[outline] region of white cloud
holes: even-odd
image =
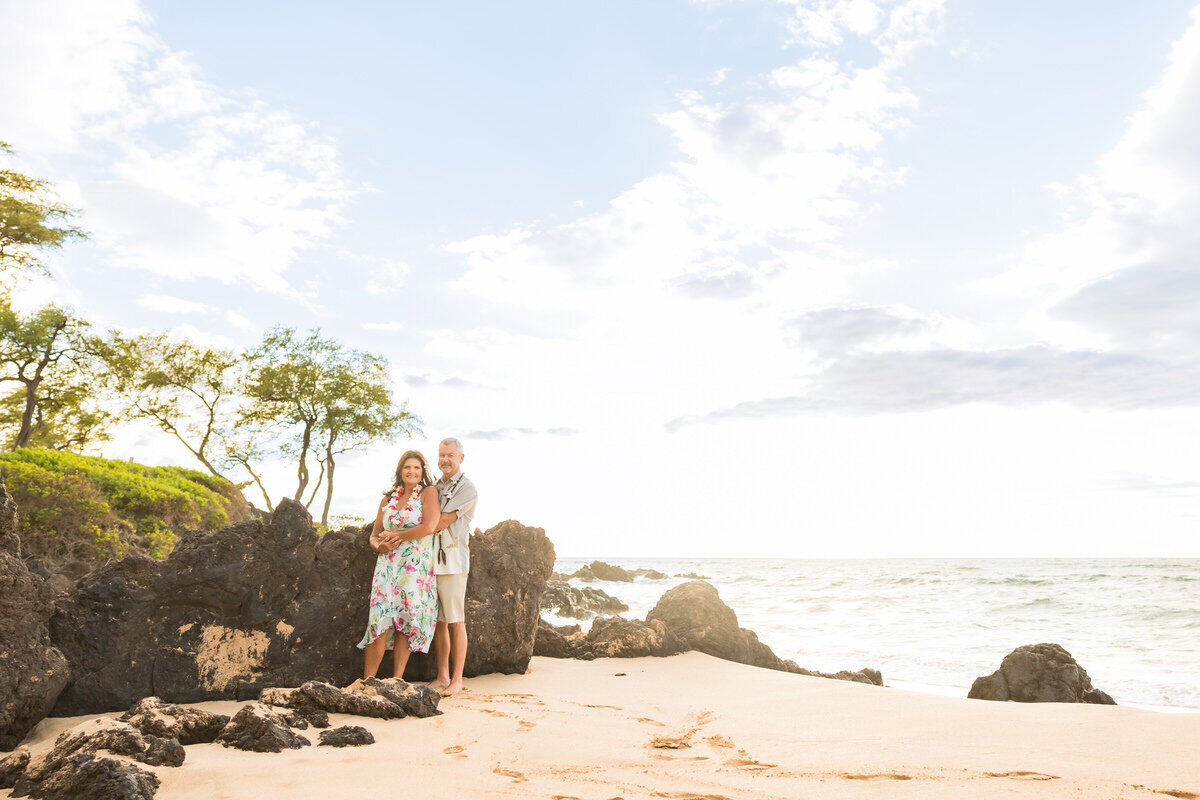
[[[408,276],[410,269],[407,264],[394,262],[389,259],[367,264],[371,274],[364,288],[368,294],[377,295],[392,295],[400,290]]]
[[[398,331],[404,328],[404,324],[398,321],[391,321],[389,322],[378,323],[374,322],[362,323],[361,327],[368,330],[389,331]]]
[[[151,310],[174,314],[185,313],[207,313],[213,310],[212,306],[202,303],[165,295],[151,294],[141,295],[137,300],[137,305]]]
[[[223,91],[205,81],[189,54],[173,50],[155,35],[147,16],[135,2],[91,3],[80,0],[5,6],[4,27],[22,32],[0,49],[0,73],[8,76],[0,105],[0,128],[21,153],[33,159],[66,151],[80,153],[86,166],[71,175],[51,177],[78,183],[84,216],[94,241],[108,252],[110,263],[174,277],[206,277],[276,290],[286,290],[285,272],[301,252],[328,235],[340,221],[341,204],[353,191],[341,176],[333,143],[312,133],[307,124],[248,95]],[[179,143],[162,147],[166,128]]]

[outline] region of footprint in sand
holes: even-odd
[[[759,770],[772,769],[779,765],[760,762],[750,758],[734,758],[724,761],[722,766],[734,767],[745,770]]]
[[[1029,771],[1009,771],[1007,772],[984,772],[986,777],[1044,781],[1049,780],[1059,780],[1059,776]]]
[[[704,741],[713,747],[726,748],[732,749],[734,747],[734,743],[726,737],[714,734],[713,736],[706,737]],[[740,751],[744,754],[745,754],[745,751]]]
[[[497,765],[492,770],[493,773],[507,777],[512,778],[514,782],[526,782],[527,778],[524,774],[514,770],[503,768]]]
[[[528,720],[520,720],[518,727],[518,732],[528,731],[536,727],[536,723]]]
[[[461,745],[455,745],[444,748],[442,752],[449,755],[464,755],[465,747]]]
[[[913,776],[900,773],[879,773],[863,774],[839,773],[839,777],[850,780],[869,781],[891,780],[902,781],[912,780]]]
[[[666,727],[664,723],[648,718],[640,717],[635,720],[640,723],[648,724],[660,727]]]

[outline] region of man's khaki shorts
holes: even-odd
[[[445,574],[436,576],[437,580],[438,600],[438,622],[454,623],[465,622],[465,598],[468,574]]]

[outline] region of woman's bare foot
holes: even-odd
[[[462,679],[460,678],[450,682],[445,688],[446,689],[440,691],[443,697],[455,694],[462,690],[463,686]]]
[[[449,684],[449,682],[443,679],[439,678],[429,683],[429,687],[441,693],[444,693],[444,691]]]

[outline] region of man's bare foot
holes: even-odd
[[[455,694],[462,690],[463,686],[462,678],[458,678],[450,682],[441,693],[443,697]]]
[[[439,678],[429,683],[429,687],[441,693],[444,693],[444,691],[449,684],[449,681]]]

